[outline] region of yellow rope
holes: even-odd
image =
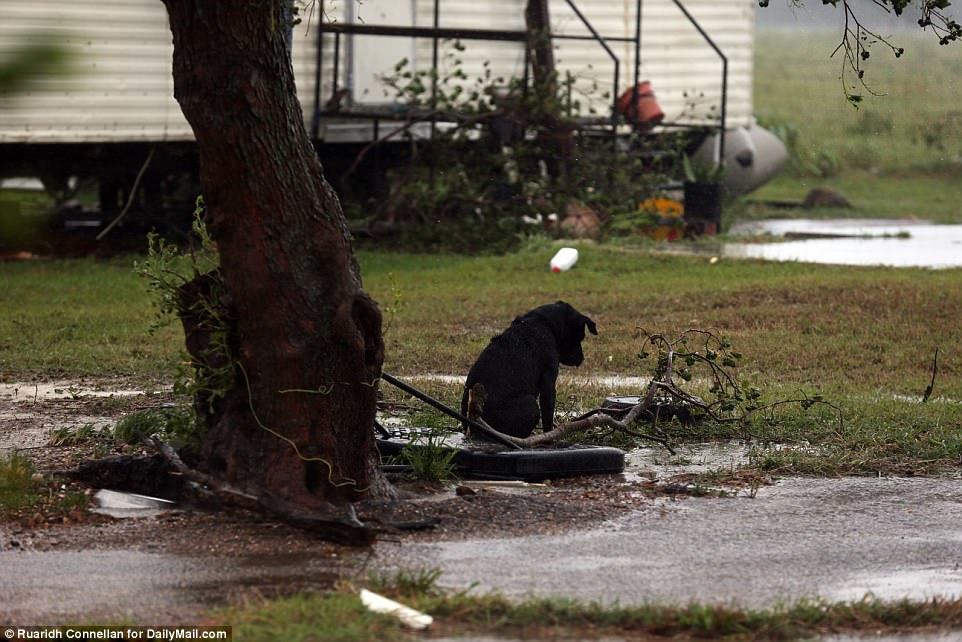
[[[278,438],[288,443],[292,448],[299,459],[306,462],[322,462],[328,469],[328,483],[335,488],[347,486],[357,486],[357,481],[346,477],[340,482],[334,481],[334,467],[329,461],[321,457],[305,457],[300,451],[296,443],[289,438],[264,424],[258,417],[253,404],[252,391],[249,378],[243,365],[239,362],[235,362],[244,376],[250,410],[253,417],[258,426]],[[354,488],[355,492],[362,493],[369,491],[370,485],[362,488]],[[304,390],[300,392],[315,392],[327,395],[333,388],[333,384],[327,393],[320,393],[322,387],[315,391]],[[294,392],[298,390],[290,390],[285,392]]]

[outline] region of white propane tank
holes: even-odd
[[[578,250],[574,248],[566,247],[559,250],[550,261],[550,265],[551,271],[556,273],[566,271],[573,267],[577,261],[579,256]]]

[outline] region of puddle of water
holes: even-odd
[[[686,444],[675,445],[676,454],[672,455],[664,448],[659,445],[640,447],[629,452],[626,457],[626,477],[633,479],[646,478],[662,479],[682,474],[693,473],[697,474],[719,469],[730,470],[745,465],[749,462],[748,454],[751,446],[741,441]]]
[[[561,637],[553,636],[549,638],[539,637],[529,637],[526,632],[524,639],[513,637],[504,637],[492,635],[483,635],[473,634],[465,636],[429,638],[433,642],[583,642],[584,638],[578,637]],[[614,637],[591,637],[592,642],[625,642],[625,638],[615,638]]]
[[[923,402],[922,395],[915,395],[895,394],[890,397],[896,401],[912,404],[919,404]],[[930,397],[926,403],[935,404],[957,405],[962,403],[962,401],[942,396],[938,396],[934,397]]]
[[[478,592],[497,591],[510,597],[553,596],[611,604],[676,603],[699,602],[764,608],[805,598],[861,598],[867,591],[893,599],[921,594],[962,595],[962,574],[959,570],[959,543],[962,537],[962,482],[954,479],[875,478],[815,479],[785,479],[772,486],[761,488],[755,498],[666,500],[593,528],[568,533],[415,544],[392,548],[390,544],[378,544],[379,555],[403,567],[438,568],[443,586],[462,590],[475,584]]]
[[[64,404],[58,402],[82,401],[94,398],[133,397],[169,390],[169,386],[150,391],[117,387],[111,389],[109,381],[105,387],[99,384],[91,385],[75,379],[40,383],[17,382],[0,384],[0,452],[19,449],[31,449],[47,445],[51,431],[58,429],[76,429],[90,425],[95,431],[110,428],[116,423],[116,418],[98,415],[83,415],[73,414],[82,406]]]
[[[62,428],[77,429],[90,425],[97,431],[112,427],[117,421],[111,417],[82,415],[67,418],[46,417],[42,411],[33,412],[31,404],[18,404],[9,409],[0,409],[0,452],[11,450],[39,448],[48,444],[51,431]]]
[[[807,234],[821,234],[857,237],[817,239],[771,243],[725,243],[721,249],[722,256],[737,258],[755,258],[778,261],[794,261],[836,265],[941,268],[962,267],[962,225],[934,225],[924,221],[863,220],[851,219],[832,220],[787,219],[755,222],[734,226],[731,234],[748,234],[769,233],[780,237],[788,233]],[[909,238],[897,238],[907,234]]]
[[[928,221],[909,219],[864,219],[775,219],[740,223],[733,226],[729,232],[733,235],[754,235],[767,233],[777,236],[793,233],[800,234],[812,233],[817,234],[822,233],[843,236],[875,237],[892,236],[907,232],[911,236],[923,229],[942,229],[962,226],[935,225]]]
[[[293,588],[328,588],[337,575],[353,571],[360,560],[348,555],[332,559],[326,556],[316,559],[299,555],[223,557],[199,555],[172,555],[126,550],[86,551],[0,552],[0,602],[6,623],[52,625],[105,618],[122,618],[145,624],[167,621],[185,622],[203,615],[206,610],[246,591],[269,593],[273,591],[288,592]]]
[[[86,387],[75,381],[55,381],[57,382],[34,383],[20,382],[0,384],[0,400],[20,402],[48,401],[52,400],[75,399],[86,397],[119,397],[138,396],[148,394],[146,390],[124,389],[115,389],[105,390]]]
[[[866,634],[862,635],[833,635],[820,638],[822,642],[958,642],[962,641],[962,632],[954,631],[946,631],[944,632],[914,632],[901,634],[877,635]]]
[[[842,601],[851,601],[860,599],[868,593],[884,600],[895,600],[907,597],[918,600],[940,597],[955,599],[962,597],[962,568],[934,568],[902,569],[894,573],[885,573],[877,575],[868,574],[852,578],[847,584],[824,597]]]

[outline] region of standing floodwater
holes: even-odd
[[[771,243],[724,243],[721,249],[722,256],[736,258],[754,258],[779,261],[793,261],[841,265],[940,268],[962,267],[962,225],[937,225],[922,221],[841,219],[837,220],[786,219],[743,223],[732,226],[731,235],[748,235],[769,234],[786,239]]]

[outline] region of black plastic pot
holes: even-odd
[[[723,187],[721,183],[686,182],[684,184],[684,218],[689,224],[701,227],[704,233],[712,234],[718,231],[721,219],[723,199]]]

